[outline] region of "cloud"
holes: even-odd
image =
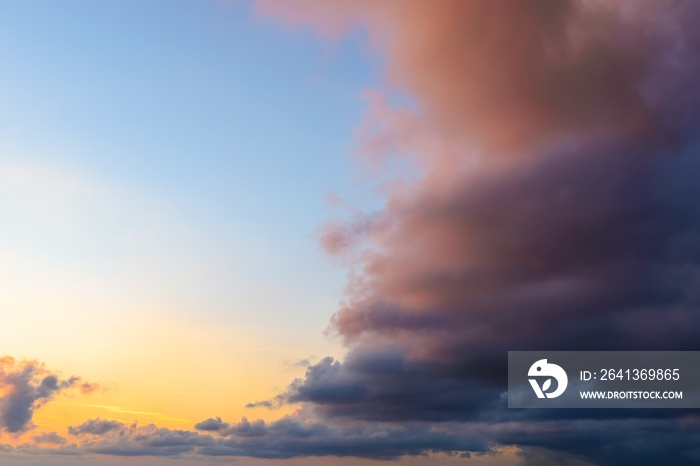
[[[302,403],[322,418],[384,423],[432,422],[436,426],[457,422],[488,440],[527,447],[526,461],[543,463],[568,454],[599,464],[618,464],[626,457],[637,463],[695,464],[700,445],[692,433],[698,418],[681,409],[664,413],[645,411],[508,410],[505,406],[507,350],[699,350],[700,303],[696,285],[700,282],[700,185],[700,30],[700,8],[696,2],[506,1],[367,2],[258,1],[258,12],[296,26],[312,26],[321,36],[338,38],[350,28],[364,28],[372,46],[386,55],[385,90],[371,92],[369,112],[358,133],[363,159],[375,163],[397,155],[415,160],[421,172],[419,179],[388,186],[384,209],[323,226],[321,244],[329,253],[347,258],[352,270],[343,304],[330,326],[349,346],[342,362],[327,358],[312,366],[276,398],[251,404],[274,407],[286,403]],[[409,94],[415,106],[391,106],[386,95],[397,90]]]
[[[66,439],[60,435],[55,432],[47,432],[32,437],[32,440],[37,443],[42,443],[58,445],[62,445],[66,444]]]
[[[262,420],[257,420],[251,423],[246,417],[242,418],[241,422],[232,425],[222,421],[220,417],[210,418],[198,423],[194,426],[196,430],[208,432],[216,432],[223,436],[229,436],[233,435],[241,437],[255,437],[267,435],[268,431],[266,423]]]
[[[416,162],[418,177],[385,185],[386,203],[381,211],[363,214],[354,211],[348,222],[332,222],[321,228],[321,243],[328,253],[347,259],[352,270],[345,299],[330,326],[349,345],[344,359],[323,358],[274,399],[249,403],[249,407],[300,403],[299,412],[272,422],[210,418],[195,425],[196,432],[94,419],[68,430],[81,441],[78,452],[126,456],[243,456],[275,458],[331,455],[386,459],[437,452],[465,455],[492,451],[492,445],[517,445],[526,464],[698,464],[698,415],[684,410],[511,410],[506,408],[506,356],[508,350],[699,350],[700,218],[698,214],[700,167],[700,9],[696,2],[502,1],[271,1],[256,3],[261,13],[295,25],[309,25],[323,36],[339,38],[349,28],[364,27],[371,45],[387,57],[383,89],[368,92],[369,111],[358,132],[362,160],[380,165],[396,155]],[[32,410],[64,388],[58,377],[31,370],[12,369],[2,403],[3,428],[17,432],[29,426]],[[407,107],[392,105],[389,95],[398,90],[414,101]]]
[[[89,420],[78,426],[69,426],[69,432],[75,436],[79,436],[81,442],[77,450],[77,454],[99,454],[117,456],[178,456],[189,453],[195,453],[202,447],[216,444],[216,440],[208,435],[201,435],[197,432],[184,430],[176,430],[158,427],[153,424],[142,426],[135,424],[128,424],[96,418]]]
[[[74,377],[64,380],[46,370],[42,364],[36,361],[17,361],[11,357],[7,356],[0,358],[0,430],[15,433],[25,431],[33,426],[31,421],[35,410],[50,400],[60,392],[78,386],[82,388],[86,384],[90,386],[94,385],[82,381],[80,377]]]
[[[194,425],[195,430],[214,432],[225,431],[229,426],[229,424],[222,421],[220,417],[214,418],[209,418]]]
[[[526,420],[495,423],[488,420],[469,422],[448,421],[440,423],[416,421],[392,422],[355,420],[335,418],[320,418],[313,410],[303,409],[296,413],[271,422],[259,420],[251,422],[244,418],[238,423],[227,423],[218,418],[211,418],[198,424],[228,426],[217,431],[218,437],[185,430],[175,430],[152,425],[140,426],[123,424],[98,434],[82,437],[81,444],[49,449],[54,454],[87,455],[97,454],[126,457],[141,456],[205,458],[226,456],[276,459],[315,456],[348,456],[382,460],[439,453],[468,457],[503,454],[498,444],[519,444],[518,454],[528,465],[563,464],[580,466],[592,464],[586,460],[592,448],[598,452],[598,464],[655,464],[654,458],[663,454],[670,464],[692,464],[696,459],[691,449],[696,443],[693,430],[700,424],[699,416],[686,416],[681,419],[690,429],[678,432],[678,419]],[[639,437],[650,431],[655,431],[655,437],[640,447]],[[26,453],[31,446],[33,452],[42,452],[41,448],[25,444],[19,451]],[[93,419],[84,424],[97,425],[104,421]],[[555,450],[540,448],[543,441]]]
[[[248,437],[260,437],[268,435],[268,426],[264,420],[259,419],[255,421],[251,422],[244,416],[241,421],[223,430],[222,434],[227,436]]]
[[[245,407],[248,408],[252,408],[261,407],[273,409],[274,408],[278,408],[283,405],[286,401],[286,395],[282,394],[279,394],[272,399],[254,402],[247,403]]]
[[[492,451],[483,439],[471,435],[463,429],[453,433],[448,429],[437,429],[426,423],[414,423],[402,425],[363,422],[359,421],[345,422],[323,421],[301,412],[270,422],[259,419],[251,422],[244,418],[238,423],[231,424],[223,421],[219,417],[207,419],[195,425],[195,429],[219,433],[218,437],[185,430],[176,430],[149,425],[143,426],[131,425],[115,422],[107,428],[94,428],[107,426],[104,420],[92,419],[84,423],[89,429],[80,426],[70,428],[83,434],[88,430],[91,435],[82,437],[80,445],[71,451],[77,454],[100,454],[118,456],[180,456],[184,455],[201,457],[240,456],[263,458],[289,458],[309,456],[352,456],[376,459],[394,459],[406,455],[416,455],[436,451],[446,451],[454,453],[476,452],[483,453]]]
[[[81,382],[79,385],[80,392],[83,394],[89,394],[94,392],[95,391],[100,389],[102,387],[98,384],[96,383],[85,382]]]
[[[476,370],[471,378],[455,376],[455,368],[450,364],[426,363],[414,362],[406,359],[407,352],[386,347],[383,351],[351,352],[343,362],[328,358],[309,368],[304,378],[295,380],[286,391],[270,402],[268,407],[290,403],[311,403],[318,414],[325,418],[338,417],[386,422],[427,421],[478,421],[488,409],[493,410],[505,408],[506,401],[502,396],[505,389],[499,380],[488,374],[478,378]],[[500,365],[488,370],[495,373]],[[262,401],[255,405],[265,406]]]
[[[101,436],[111,431],[123,429],[125,425],[117,421],[97,418],[95,419],[91,419],[77,426],[71,426],[67,429],[69,433],[74,436],[78,436],[87,434]]]

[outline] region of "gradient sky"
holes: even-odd
[[[349,170],[348,146],[364,107],[361,92],[375,77],[374,64],[363,55],[360,37],[327,48],[308,34],[286,34],[250,13],[247,5],[218,2],[9,2],[0,6],[1,105],[0,110],[0,236],[3,324],[0,329],[3,352],[20,359],[38,359],[66,375],[79,374],[106,387],[88,398],[64,397],[37,411],[37,428],[65,429],[66,423],[97,416],[127,420],[158,421],[161,426],[187,426],[218,412],[235,418],[247,413],[242,407],[253,398],[270,396],[304,371],[291,363],[338,352],[338,344],[322,334],[343,287],[344,270],[325,257],[318,246],[316,228],[335,211],[326,195],[354,196],[353,205],[374,205],[375,196],[353,188],[365,184]]]
[[[547,0],[324,1],[20,0],[0,3],[0,358],[0,436],[1,464],[197,465],[221,462],[258,466],[402,464],[406,466],[692,464],[700,460],[696,412],[508,410],[504,405],[507,350],[700,349],[700,220],[698,216],[700,153],[700,9],[694,1],[622,2]]]
[[[215,388],[217,401],[236,414],[251,394],[269,391],[295,373],[281,364],[335,352],[337,346],[322,335],[342,288],[344,271],[325,258],[317,246],[316,229],[332,212],[326,194],[357,194],[347,155],[355,124],[363,111],[362,90],[374,77],[373,64],[362,55],[360,39],[325,48],[309,34],[287,35],[249,13],[247,6],[217,2],[9,2],[0,6],[1,122],[0,207],[4,325],[0,331],[3,351],[18,358],[40,359],[53,368],[119,387],[87,402],[97,404],[128,403],[123,408],[154,412],[191,421],[210,413],[208,390]],[[370,205],[375,201],[369,195],[353,202]]]

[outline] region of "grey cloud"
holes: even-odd
[[[50,373],[39,363],[35,361],[18,361],[10,357],[2,357],[0,361],[0,405],[0,429],[13,433],[21,432],[33,426],[31,422],[35,410],[53,398],[57,393],[74,387],[81,379],[77,376],[61,381],[58,376]]]
[[[59,445],[63,445],[67,442],[65,438],[55,432],[46,432],[48,433],[43,433],[32,437],[32,440],[38,443],[45,443]]]
[[[126,425],[117,421],[97,418],[95,419],[91,419],[77,426],[70,426],[67,431],[74,436],[78,436],[87,434],[99,436],[105,435],[106,433],[114,431],[120,431],[126,428]]]
[[[228,429],[229,424],[222,421],[220,417],[214,418],[209,418],[194,425],[195,430],[216,432],[222,431]]]

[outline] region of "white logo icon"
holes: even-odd
[[[566,389],[568,382],[568,378],[566,372],[559,366],[555,364],[547,363],[547,359],[542,359],[535,362],[530,368],[528,372],[528,376],[546,376],[550,377],[543,384],[541,389],[536,379],[528,379],[538,398],[555,398],[561,395]],[[551,387],[552,378],[556,379],[557,383],[556,391],[548,393],[547,390]]]

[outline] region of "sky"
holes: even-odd
[[[699,350],[700,178],[700,9],[695,1],[611,2],[595,0],[475,1],[369,0],[43,1],[3,1],[0,14],[0,462],[10,465],[198,465],[221,463],[261,466],[397,464],[403,466],[698,464],[700,418],[694,410],[518,410],[507,408],[507,352],[518,350]]]

